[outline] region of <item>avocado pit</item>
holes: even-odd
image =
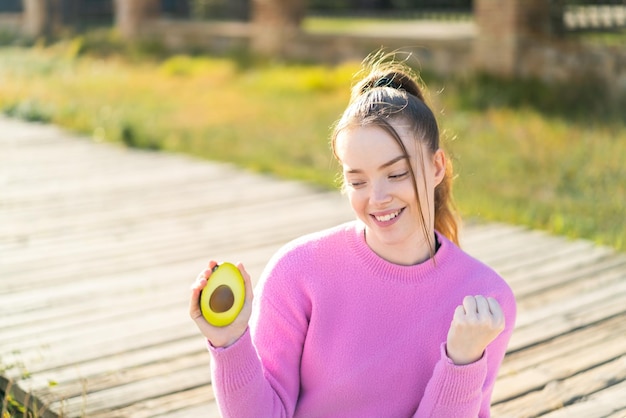
[[[230,287],[226,285],[219,285],[213,292],[210,297],[209,301],[209,305],[210,309],[217,313],[227,312],[233,306],[235,299],[234,293]]]

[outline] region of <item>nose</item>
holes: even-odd
[[[370,200],[370,205],[380,207],[392,201],[392,197],[389,190],[389,186],[381,181],[372,183],[369,200]]]

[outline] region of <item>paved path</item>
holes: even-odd
[[[246,262],[254,278],[272,254],[280,245],[297,236],[353,218],[343,196],[294,183],[248,174],[227,165],[200,161],[188,157],[123,149],[70,135],[56,128],[0,118],[0,388],[22,402],[37,400],[41,416],[88,417],[218,417],[209,376],[209,358],[201,338],[187,316],[186,300],[190,283],[209,258]],[[570,241],[508,225],[469,225],[464,232],[464,247],[502,273],[516,292],[519,304],[519,320],[493,396],[494,417],[626,417],[626,256],[584,241]]]

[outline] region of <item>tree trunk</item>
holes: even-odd
[[[61,25],[61,17],[59,0],[23,0],[23,31],[26,35],[31,37],[50,36],[54,34]]]
[[[252,41],[252,47],[254,52],[264,55],[280,55],[289,41],[299,31],[300,25],[306,13],[307,4],[306,0],[252,0],[252,22],[255,28],[256,33]]]
[[[135,38],[140,35],[142,23],[146,20],[153,19],[159,16],[160,12],[160,0],[115,0],[115,18],[116,26],[124,38],[131,39]]]

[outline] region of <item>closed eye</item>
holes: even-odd
[[[362,186],[366,183],[362,181],[357,181],[351,182],[349,181],[345,183],[352,188],[357,188]]]
[[[404,178],[408,176],[408,171],[398,174],[392,175],[390,175],[389,178],[395,180],[399,180]]]

